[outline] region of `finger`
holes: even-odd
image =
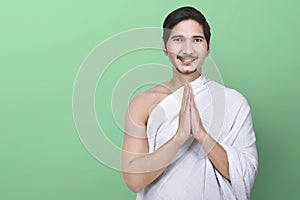
[[[199,114],[198,108],[195,102],[194,96],[192,91],[191,93],[190,105],[191,107],[191,117],[193,120],[191,121],[198,121],[200,117]]]
[[[188,115],[190,126],[191,128],[192,126],[192,122],[193,124],[192,119],[192,113],[191,100],[193,95],[192,90],[190,84],[189,85],[189,94],[188,107],[189,111]]]
[[[189,98],[189,92],[190,94],[189,90],[188,85],[185,85],[184,87],[184,91],[182,99],[181,111],[184,112],[185,112]]]
[[[192,103],[193,98],[194,98],[192,89],[190,83],[189,86],[189,90],[191,94],[190,93],[190,98],[189,101],[191,105]]]
[[[191,98],[191,112],[193,113],[193,117],[197,117],[195,116],[199,115],[198,107],[197,106],[195,102],[194,98]]]
[[[194,108],[197,109],[197,107],[195,101],[194,95],[192,89],[193,88],[189,88],[191,89],[191,96],[190,103],[191,101],[191,106],[194,110]]]
[[[184,85],[184,89],[182,99],[181,108],[183,108],[185,104],[185,101],[187,98],[188,93],[186,85]]]
[[[187,88],[188,94],[186,102],[186,110],[189,114],[190,113],[191,107],[190,101],[191,97],[191,91],[189,85],[190,84],[187,84]]]
[[[185,109],[181,111],[183,112],[182,115],[182,117],[183,115],[182,120],[185,121],[186,125],[188,125],[190,128],[191,122],[190,123],[191,119],[190,121],[191,117],[191,110],[190,99],[191,93],[187,84],[187,97],[185,101],[184,108]]]
[[[190,111],[191,113],[193,108],[194,106],[194,98],[193,91],[191,85],[189,85],[190,96],[189,101],[190,110],[192,110]]]

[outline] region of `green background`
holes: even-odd
[[[225,85],[236,89],[246,96],[251,106],[256,134],[259,157],[259,172],[252,193],[251,199],[297,199],[300,175],[299,144],[300,135],[299,120],[299,96],[300,86],[298,78],[300,70],[299,49],[300,22],[297,13],[300,4],[293,0],[256,0],[244,2],[236,0],[220,1],[185,1],[173,0],[163,1],[159,0],[145,1],[132,0],[116,1],[78,1],[74,0],[46,1],[11,1],[1,2],[0,11],[0,86],[1,90],[0,119],[0,199],[6,200],[19,199],[123,199],[134,199],[135,195],[126,188],[123,182],[121,173],[103,165],[89,154],[81,143],[74,124],[72,112],[72,96],[73,84],[80,66],[91,50],[110,36],[133,28],[150,27],[160,27],[164,18],[169,12],[182,5],[193,5],[200,9],[206,16],[212,28],[211,55],[221,72]],[[108,137],[119,145],[123,134],[115,128],[113,120],[108,117],[106,125],[113,133]],[[166,58],[156,52],[148,58],[141,58],[142,54],[137,53],[138,61],[167,63]],[[98,115],[101,116],[101,94],[96,94]],[[106,84],[106,91],[110,90],[112,85]],[[135,55],[129,58],[135,64]],[[117,68],[113,68],[115,73],[121,75]],[[133,67],[129,65],[124,69]]]

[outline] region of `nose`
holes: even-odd
[[[182,52],[185,54],[192,54],[193,52],[194,51],[192,42],[189,40],[185,40],[187,41],[183,42],[182,47]]]

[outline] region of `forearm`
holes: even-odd
[[[225,150],[217,141],[212,138],[209,134],[205,133],[203,137],[199,139],[200,138],[197,139],[202,145],[208,156],[208,157],[214,166],[226,179],[230,181],[229,168],[228,159],[227,154]]]
[[[173,159],[180,148],[180,144],[177,142],[175,136],[165,144],[153,153],[141,154],[134,154],[130,152],[122,151],[122,166],[123,176],[126,184],[128,188],[135,192],[139,191],[155,180],[156,178],[160,176]]]

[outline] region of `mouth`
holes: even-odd
[[[197,59],[197,57],[193,56],[179,56],[178,54],[177,59],[181,61],[181,63],[183,63],[185,65],[189,65]]]

